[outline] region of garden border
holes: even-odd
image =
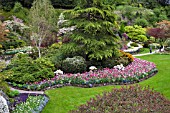
[[[66,86],[74,86],[78,87],[87,88],[97,87],[111,85],[129,85],[133,84],[138,83],[147,79],[157,74],[158,72],[157,68],[152,69],[155,70],[150,74],[149,74],[143,78],[142,78],[138,80],[127,82],[126,81],[122,82],[109,83],[105,83],[93,84],[82,84],[84,85],[80,84],[68,84],[70,83],[60,84],[55,85],[51,86],[53,85],[44,88],[38,91],[43,91],[51,89],[58,88]],[[24,90],[18,87],[14,87],[10,85],[12,84],[9,84],[11,87],[17,90],[21,90],[19,89]],[[33,92],[37,91],[39,90],[31,90],[25,89],[24,91],[32,92],[31,91]],[[152,71],[151,69],[150,73]]]

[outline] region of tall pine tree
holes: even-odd
[[[71,41],[64,46],[63,47],[66,53],[74,53],[79,52],[88,60],[100,60],[109,58],[114,56],[118,53],[118,45],[117,43],[120,39],[116,36],[114,31],[117,26],[116,21],[116,16],[113,12],[114,8],[108,5],[104,4],[103,0],[81,0],[81,1],[78,6],[74,9],[70,11],[66,11],[65,13],[67,13],[71,15],[70,21],[68,22],[68,26],[76,26],[76,28],[71,34],[69,37]]]

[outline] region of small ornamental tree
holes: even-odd
[[[116,23],[116,16],[113,12],[113,7],[103,4],[105,3],[101,0],[81,0],[79,4],[75,9],[70,11],[67,11],[63,14],[71,14],[70,19],[70,20],[67,25],[70,26],[75,26],[76,28],[77,29],[73,30],[69,37],[71,41],[64,46],[63,47],[66,53],[75,53],[80,52],[84,58],[92,60],[99,60],[106,59],[110,57],[114,56],[118,53],[118,43],[117,45],[118,40],[119,40],[115,34],[113,29],[115,29],[117,24]]]
[[[164,31],[162,28],[147,28],[147,34],[150,36],[152,36],[156,38],[157,39],[164,39],[165,36]]]
[[[165,38],[167,38],[165,39],[170,38],[170,21],[164,20],[161,22],[157,23],[158,26],[164,30]]]
[[[170,21],[163,20],[163,21],[156,24],[159,25],[155,28],[148,28],[147,30],[147,34],[156,38],[160,40],[160,43],[164,43],[169,37],[170,39]]]
[[[35,0],[32,7],[31,6],[30,13],[30,22],[29,22],[32,33],[31,31],[31,39],[35,44],[36,48],[37,48],[39,53],[39,57],[41,57],[41,50],[40,52],[41,45],[44,40],[50,32],[52,30],[54,23],[55,16],[54,11],[55,11],[49,0]]]

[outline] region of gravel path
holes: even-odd
[[[27,91],[16,89],[15,89],[11,87],[9,88],[12,90],[16,90],[20,92],[21,93],[33,93],[40,94],[44,94],[44,91]]]
[[[142,56],[154,54],[159,52],[159,50],[157,50],[151,53],[147,53],[141,54],[132,55],[135,57],[136,56]]]

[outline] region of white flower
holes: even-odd
[[[91,70],[95,70],[98,69],[94,66],[90,66],[89,69]]]
[[[124,70],[126,68],[122,65],[124,64],[119,64],[121,65],[114,66],[114,68],[120,70]]]
[[[57,75],[61,74],[62,76],[63,72],[64,71],[58,70],[57,71],[53,72]]]

